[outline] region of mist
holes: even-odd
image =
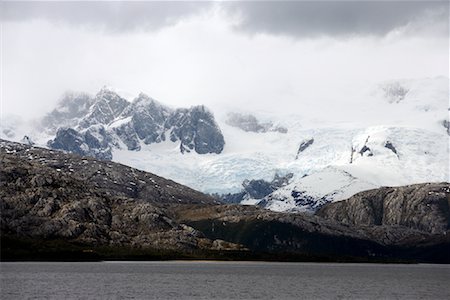
[[[121,3],[121,10],[113,5],[97,19],[94,13],[86,16],[81,5],[73,14],[74,7],[55,4],[22,4],[17,7],[10,5],[2,21],[2,116],[19,115],[26,119],[37,118],[52,110],[65,91],[81,91],[94,94],[105,85],[121,90],[131,98],[143,92],[165,104],[176,107],[185,107],[201,104],[219,109],[238,107],[242,110],[252,111],[291,112],[305,109],[309,103],[321,102],[326,106],[343,106],[348,99],[358,97],[354,92],[361,86],[391,79],[448,76],[448,6],[415,4],[404,10],[402,5],[396,3],[395,8],[400,16],[396,22],[390,14],[384,18],[368,17],[369,23],[361,23],[361,17],[337,24],[338,13],[357,16],[371,13],[366,6],[356,5],[353,10],[334,4],[339,8],[333,22],[313,23],[310,28],[303,25],[306,19],[298,24],[290,20],[299,19],[286,8],[278,13],[286,17],[286,24],[267,13],[267,5],[254,9],[248,7],[257,4],[237,3],[233,5],[206,3],[201,5],[171,4],[167,7],[160,3],[158,7],[146,10],[145,4],[141,11],[154,13],[136,14],[140,7]],[[101,10],[108,4],[98,4],[87,8]],[[318,18],[327,19],[318,6]],[[378,9],[390,10],[386,3]]]

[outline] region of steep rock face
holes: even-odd
[[[123,146],[132,151],[139,151],[142,143],[147,144],[158,143],[166,141],[166,134],[170,135],[170,141],[180,143],[180,152],[185,153],[193,150],[199,154],[214,153],[221,153],[225,144],[224,138],[218,125],[215,121],[213,114],[203,106],[198,106],[187,109],[181,109],[173,110],[159,103],[155,100],[142,93],[131,103],[126,100],[113,91],[104,87],[93,99],[86,96],[68,96],[59,104],[59,108],[45,117],[43,125],[53,126],[50,133],[63,117],[70,118],[61,124],[67,125],[64,129],[60,128],[56,133],[56,137],[48,143],[50,147],[80,154],[94,156],[100,159],[111,159],[111,149]],[[91,132],[98,132],[96,140],[86,141]],[[81,102],[82,109],[77,110],[73,107],[77,100]],[[108,145],[103,144],[102,141],[107,141]],[[99,132],[98,128],[102,128],[103,132]],[[72,130],[67,131],[66,127]]]
[[[111,144],[111,138],[102,126],[96,127],[93,126],[81,133],[71,128],[62,128],[58,129],[55,139],[48,142],[48,147],[55,149],[68,151],[83,156],[88,156],[103,160],[111,160],[112,156],[110,142]]]
[[[124,122],[117,125],[115,123],[113,128],[112,126],[112,130],[117,137],[124,143],[128,150],[133,151],[137,151],[141,150],[141,147],[139,138],[131,122]]]
[[[364,226],[378,225],[379,226],[403,226],[414,229],[434,233],[441,233],[450,229],[450,183],[437,183],[435,184],[420,184],[402,187],[390,188],[382,188],[358,193],[349,199],[342,201],[328,204],[321,208],[317,213],[319,216],[351,225]]]
[[[142,93],[141,93],[128,108],[124,111],[123,116],[126,117],[130,116],[132,124],[137,136],[147,144],[161,141],[160,136],[164,129],[164,124],[171,112],[170,109],[162,105],[155,100]]]
[[[221,153],[225,144],[224,138],[217,124],[214,119],[213,114],[203,106],[196,106],[189,109],[177,109],[174,113],[170,115],[165,124],[165,128],[170,130],[170,140],[173,142],[181,140],[180,149],[182,153],[194,150],[199,154],[214,153]]]
[[[82,128],[87,128],[92,125],[96,125],[101,124],[106,125],[112,122],[116,118],[121,115],[125,108],[129,105],[128,101],[121,97],[116,93],[106,88],[104,88],[95,96],[94,103],[90,108],[89,113],[80,121],[79,126]]]

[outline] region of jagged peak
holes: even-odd
[[[169,108],[167,107],[160,102],[151,97],[146,94],[142,92],[133,100],[133,106],[138,107],[152,106],[159,107],[163,107],[167,109]]]
[[[198,105],[192,106],[187,110],[195,112],[196,111],[204,113],[208,113],[212,114],[212,113],[206,106],[202,104],[203,105]]]
[[[107,86],[103,86],[100,90],[95,97],[97,102],[98,101],[103,100],[107,102],[117,99],[123,100],[128,102],[125,98],[121,97],[118,93],[117,90]]]

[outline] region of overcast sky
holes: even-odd
[[[177,107],[199,104],[215,107],[225,103],[246,109],[270,110],[274,108],[290,110],[299,109],[308,101],[339,101],[345,97],[345,90],[358,85],[391,79],[448,76],[449,68],[449,4],[444,2],[172,2],[0,2],[2,66],[2,114],[20,114],[25,118],[35,117],[51,110],[65,90],[86,91],[95,94],[104,84],[136,95],[142,91],[164,103]]]

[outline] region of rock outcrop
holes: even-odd
[[[317,215],[327,219],[336,221],[353,226],[401,226],[434,234],[445,234],[450,228],[450,184],[446,183],[420,184],[401,187],[389,187],[361,192],[353,196],[347,200],[327,204],[318,211]]]
[[[212,247],[214,241],[205,239],[201,233],[174,220],[166,210],[167,205],[194,204],[211,205],[216,203],[212,198],[169,180],[122,165],[29,146],[0,141],[0,185],[1,231],[2,235],[10,235],[23,238],[60,239],[91,245],[127,246],[134,247],[148,247],[160,249],[175,249],[179,250],[194,249],[208,245]]]
[[[239,203],[244,200],[250,200],[248,199],[258,200],[262,199],[276,190],[287,185],[294,175],[291,173],[287,173],[289,174],[283,175],[276,174],[271,182],[260,179],[245,180],[242,184],[243,190],[237,193],[230,194],[232,193],[217,196],[221,202],[229,204],[234,203]]]
[[[441,124],[442,124],[442,125],[446,130],[447,133],[450,137],[450,120],[443,120]]]
[[[296,159],[298,159],[299,155],[308,148],[314,143],[314,138],[310,138],[310,139],[305,140],[300,143],[296,156]]]
[[[217,124],[214,119],[213,114],[203,106],[196,106],[189,109],[178,109],[169,116],[165,123],[164,127],[170,131],[169,135],[172,142],[180,141],[180,151],[183,153],[193,150],[199,154],[214,153],[218,154],[222,152],[225,142],[222,134]]]
[[[48,142],[48,147],[58,150],[63,150],[83,156],[88,156],[103,160],[112,160],[111,145],[111,136],[108,134],[103,126],[91,126],[88,130],[81,132],[81,133],[71,128],[59,128],[54,139]]]

